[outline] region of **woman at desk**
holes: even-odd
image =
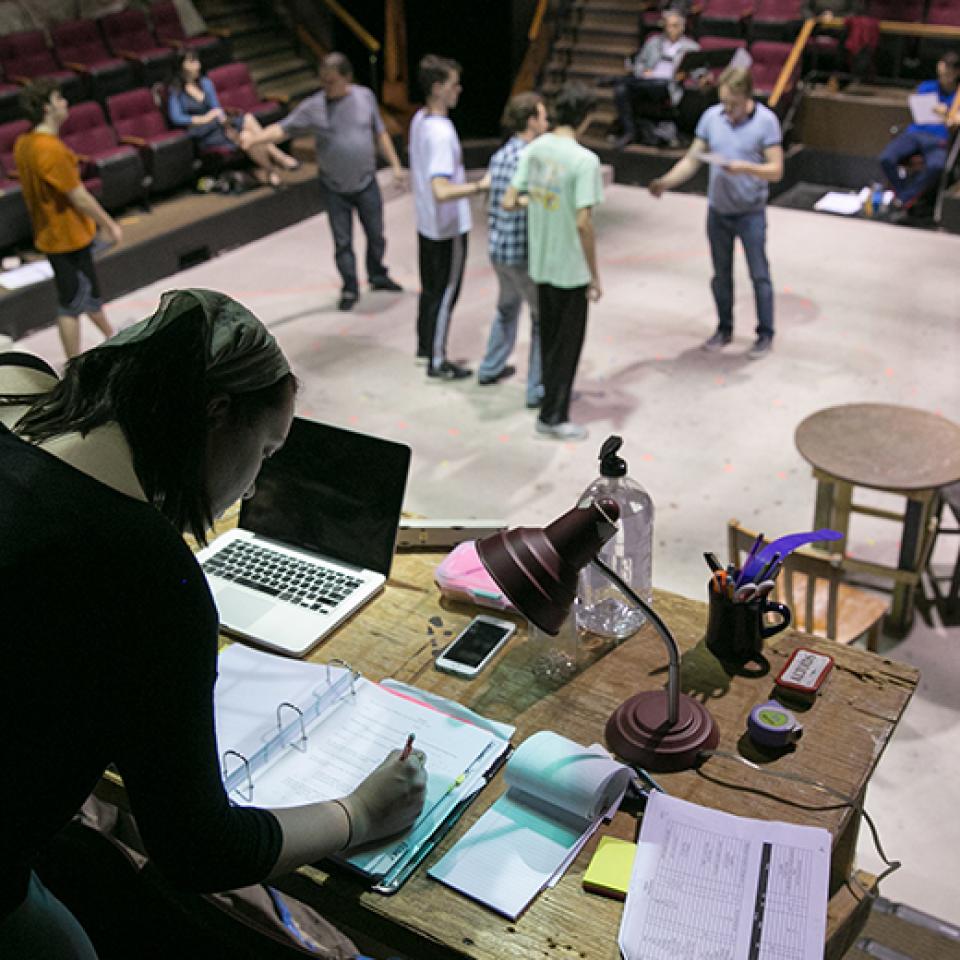
[[[196,891],[222,890],[252,884],[357,844],[398,832],[411,824],[422,807],[425,788],[424,757],[416,750],[404,761],[396,751],[353,793],[338,800],[273,811],[231,806],[222,786],[213,720],[218,638],[217,613],[203,574],[181,535],[186,530],[202,541],[214,518],[251,489],[262,462],[283,445],[293,417],[296,381],[274,338],[252,314],[227,296],[202,289],[167,292],[155,314],[70,362],[61,381],[34,359],[0,354],[0,578],[4,606],[0,642],[0,764],[6,786],[0,793],[0,957],[95,958],[94,948],[74,916],[42,886],[31,866],[38,850],[71,819],[112,762],[122,775],[143,840],[154,863],[178,887]]]
[[[168,94],[168,114],[172,125],[187,131],[201,150],[227,146],[240,151],[240,134],[245,131],[254,137],[262,129],[256,118],[248,113],[229,118],[221,106],[213,82],[203,74],[200,60],[194,52],[188,50],[178,54],[176,72]],[[257,167],[257,175],[261,182],[278,189],[282,182],[275,168],[289,171],[299,168],[299,162],[271,143],[251,147],[245,151]]]

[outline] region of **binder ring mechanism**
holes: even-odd
[[[229,749],[222,753],[222,776],[228,792],[236,791],[245,802],[252,803],[254,790],[253,771],[263,766],[287,746],[291,746],[301,752],[306,752],[308,740],[307,728],[330,704],[331,696],[335,699],[344,695],[343,688],[349,678],[349,692],[351,696],[356,696],[356,681],[361,675],[342,659],[334,659],[325,664],[327,690],[314,690],[314,702],[305,711],[295,704],[288,701],[281,702],[276,709],[276,734],[254,754],[249,759],[237,750]],[[332,677],[331,669],[334,665],[346,668],[347,674],[336,679]],[[296,716],[284,724],[284,711],[293,711]],[[231,757],[240,764],[229,771]]]

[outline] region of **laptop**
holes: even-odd
[[[410,462],[409,446],[299,418],[295,418],[284,447],[262,465],[253,497],[243,502],[237,526],[197,553],[218,609],[224,631],[280,653],[302,657],[383,588],[391,567]]]

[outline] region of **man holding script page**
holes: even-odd
[[[242,887],[409,829],[428,796],[425,754],[418,748],[400,760],[406,729],[394,739],[369,744],[355,778],[321,796],[298,797],[282,809],[235,806],[223,785],[214,717],[218,640],[217,613],[202,570],[181,536],[188,531],[202,542],[214,519],[251,490],[263,460],[283,446],[293,418],[297,382],[273,336],[247,309],[227,296],[203,289],[166,292],[155,314],[70,362],[61,381],[33,357],[0,354],[0,570],[4,591],[3,629],[0,633],[0,722],[7,735],[0,746],[0,766],[9,788],[0,791],[0,957],[95,959],[96,948],[73,914],[46,889],[32,868],[39,852],[75,815],[110,763],[121,773],[149,858],[173,886],[198,893]],[[342,742],[336,759],[348,765],[356,754],[353,743]]]

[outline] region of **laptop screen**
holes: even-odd
[[[409,446],[296,417],[284,447],[264,463],[257,480],[254,497],[242,503],[239,526],[267,538],[387,575],[391,567],[410,460]]]

